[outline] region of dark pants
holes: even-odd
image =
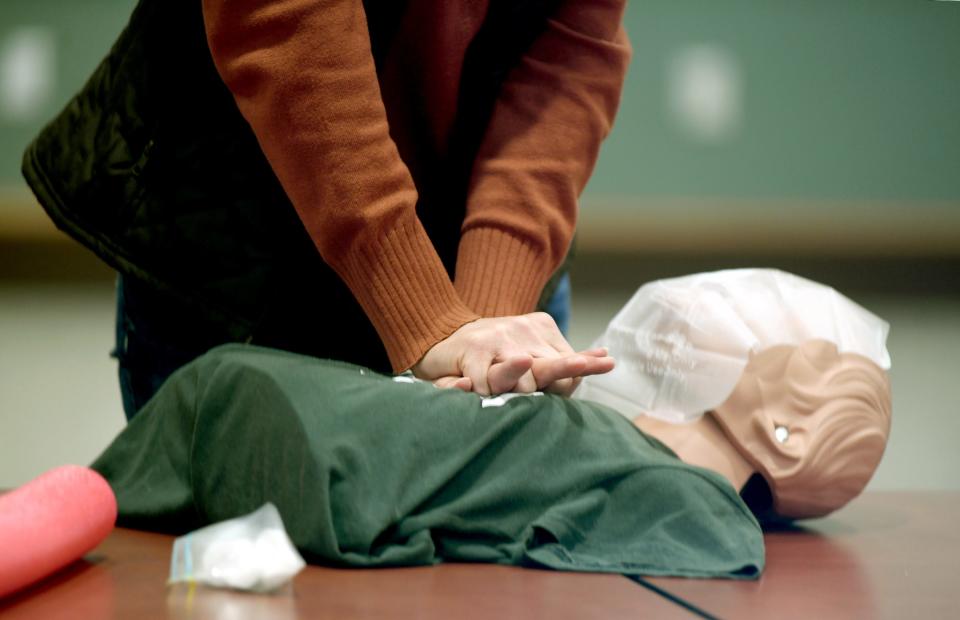
[[[116,343],[111,355],[118,360],[118,375],[124,410],[129,421],[147,402],[173,372],[222,342],[212,340],[202,332],[202,328],[194,314],[175,300],[159,294],[135,278],[118,276],[117,287]]]
[[[197,319],[195,312],[176,300],[158,293],[135,278],[118,276],[117,285],[116,345],[111,355],[118,360],[118,375],[124,411],[128,421],[140,410],[174,371],[225,341],[211,337],[209,328]],[[545,308],[554,318],[563,333],[567,333],[570,310],[570,284],[568,275],[564,275]]]

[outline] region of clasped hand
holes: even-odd
[[[434,345],[412,369],[415,376],[432,381],[440,387],[452,387],[487,395],[508,392],[528,393],[540,390],[570,396],[584,376],[606,373],[613,369],[615,363],[604,348],[575,352],[558,329],[552,317],[542,312],[523,315],[481,319],[465,324],[444,340]]]

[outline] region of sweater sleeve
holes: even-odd
[[[431,347],[476,316],[460,299],[415,212],[417,196],[413,181],[390,136],[375,69],[362,1],[358,0],[203,0],[203,13],[209,46],[216,66],[323,258],[346,282],[379,333],[396,372],[410,367]]]
[[[609,134],[618,103],[631,51],[621,24],[625,0],[567,0],[548,21],[547,27],[506,79],[474,165],[463,231],[458,253],[455,286],[467,305],[485,317],[532,312],[548,278],[564,259],[574,232],[578,199],[595,165],[601,141]]]

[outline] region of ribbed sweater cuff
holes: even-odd
[[[411,368],[435,344],[448,336],[461,326],[480,317],[467,307],[457,294],[429,238],[417,219],[411,222],[399,223],[376,240],[369,240],[351,253],[339,271],[372,322],[383,342],[395,373]]]
[[[462,234],[459,248],[455,280],[456,289],[464,303],[472,310],[485,317],[504,316],[528,313],[534,310],[541,292],[553,269],[548,257],[534,246],[511,234],[495,228],[473,228]]]

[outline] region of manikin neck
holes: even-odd
[[[655,437],[669,447],[686,463],[715,471],[725,477],[739,493],[755,470],[728,439],[724,432],[715,420],[711,412],[707,412],[694,422],[674,424],[644,415],[637,416],[633,420],[634,425],[644,432]]]

